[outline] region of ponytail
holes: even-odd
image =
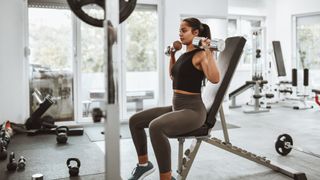
[[[207,37],[205,38],[211,39],[211,35],[210,28],[207,24],[201,24],[202,28],[200,28],[199,35],[201,37]]]
[[[201,23],[199,19],[195,18],[187,18],[183,20],[184,22],[188,23],[188,25],[192,28],[193,32],[195,30],[199,30],[199,37],[206,37],[210,39],[211,39],[210,27],[206,24]]]

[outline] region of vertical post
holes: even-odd
[[[119,112],[118,89],[118,74],[120,69],[119,66],[119,55],[117,49],[117,35],[119,20],[119,0],[105,0],[105,14],[104,29],[105,33],[104,40],[104,53],[105,75],[105,81],[106,79],[105,88],[105,114],[106,112],[105,131],[105,180],[121,180],[120,169],[120,130]]]
[[[223,106],[221,103],[219,110],[220,119],[223,131],[225,142],[229,144],[230,142],[228,132],[226,123],[225,118],[224,112],[223,110]]]

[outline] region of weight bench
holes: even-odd
[[[203,141],[213,145],[254,162],[265,166],[273,170],[284,174],[296,180],[306,180],[306,176],[305,174],[281,165],[274,163],[264,157],[254,154],[238,147],[232,145],[229,138],[224,115],[222,105],[221,105],[225,95],[242,53],[246,40],[242,37],[231,37],[226,39],[226,46],[224,51],[220,53],[217,63],[221,74],[221,81],[217,84],[207,83],[206,87],[203,89],[202,98],[208,112],[205,124],[200,128],[191,132],[174,137],[169,138],[177,138],[179,142],[177,179],[182,180],[186,179],[193,162],[200,146]],[[224,137],[224,141],[211,136],[210,133],[216,121],[216,116],[219,111]],[[193,139],[191,146],[183,153],[183,147],[185,139],[189,139]]]

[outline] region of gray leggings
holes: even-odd
[[[147,141],[146,134],[144,128],[149,128],[150,137],[152,144],[159,168],[160,173],[163,173],[171,171],[171,152],[170,145],[168,138],[187,133],[199,128],[204,124],[206,117],[207,112],[201,98],[201,95],[187,95],[175,93],[173,97],[173,106],[159,107],[154,108],[142,111],[135,114],[130,118],[129,123],[131,133],[132,137],[138,156],[147,155]]]

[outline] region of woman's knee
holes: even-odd
[[[151,138],[153,135],[160,136],[158,135],[164,132],[164,131],[163,127],[161,123],[158,122],[160,121],[154,121],[150,123],[149,126],[149,131]]]
[[[139,119],[137,114],[132,115],[129,119],[129,125],[130,129],[136,127],[140,118]]]

